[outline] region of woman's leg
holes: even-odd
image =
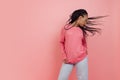
[[[86,57],[81,61],[75,64],[76,70],[76,72],[78,80],[88,80],[88,56]]]
[[[69,76],[74,66],[73,64],[67,64],[63,62],[62,65],[62,66],[59,73],[58,80],[68,80],[69,78]]]

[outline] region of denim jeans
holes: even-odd
[[[81,61],[80,61],[74,65],[72,64],[67,64],[63,62],[58,76],[58,80],[68,80],[69,78],[69,76],[74,66],[75,68],[76,66],[76,72],[77,80],[88,80],[88,56],[87,56]]]

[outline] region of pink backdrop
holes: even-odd
[[[120,1],[118,0],[63,0],[1,0],[0,3],[0,80],[57,80],[57,79],[62,62],[62,57],[60,53],[59,40],[60,31],[61,27],[65,24],[65,22],[69,17],[73,10],[81,8],[83,8],[87,10],[90,16],[106,15],[110,15],[110,16],[103,19],[100,20],[102,20],[104,25],[95,26],[95,27],[99,27],[103,29],[101,35],[97,35],[93,37],[89,37],[88,42],[89,65],[89,80],[120,80],[120,62],[119,64],[120,58],[120,49],[120,41],[119,43],[120,37],[120,7],[119,5]],[[75,68],[74,68],[70,76],[70,80],[76,80],[76,77]]]

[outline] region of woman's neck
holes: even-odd
[[[78,24],[75,22],[74,21],[71,25],[71,26],[76,27],[78,27]]]

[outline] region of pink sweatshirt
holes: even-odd
[[[69,26],[67,25],[64,27],[68,29],[69,30],[65,30],[63,26],[61,30],[60,41],[61,51],[63,58],[63,59],[67,59],[69,63],[73,63],[73,64],[78,62],[79,61],[83,60],[88,54],[87,53],[87,47],[86,40],[84,38],[82,30],[78,27],[74,26],[76,27],[72,27],[70,24]]]

